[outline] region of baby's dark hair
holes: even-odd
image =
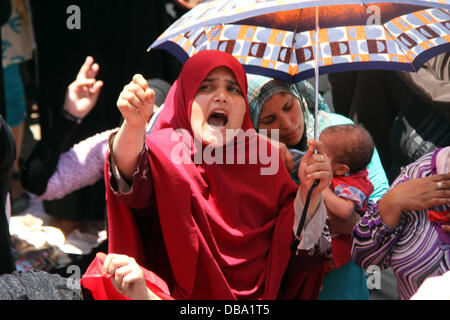
[[[346,124],[342,125],[336,125],[325,128],[321,133],[320,137],[321,139],[325,138],[326,139],[328,135],[333,135],[335,138],[332,144],[327,145],[327,152],[329,152],[333,155],[334,161],[345,164],[349,167],[351,173],[355,173],[365,169],[370,162],[374,151],[374,143],[370,134],[363,126],[356,124]],[[340,135],[343,138],[339,138]]]

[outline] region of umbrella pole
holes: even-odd
[[[316,22],[315,43],[315,53],[314,57],[315,61],[315,97],[314,102],[315,106],[314,115],[315,119],[314,132],[314,139],[317,140],[319,135],[318,124],[318,107],[319,73],[318,63],[319,49],[319,8],[320,7],[316,6],[316,14],[315,18]],[[296,237],[291,244],[290,248],[292,252],[298,254],[298,246],[300,242],[299,238],[303,229],[305,222],[306,216],[308,209],[313,190],[319,185],[320,181],[319,179],[316,179],[312,186],[310,188],[307,195],[304,206],[302,214],[296,232]],[[314,149],[314,153],[317,153],[317,149]]]
[[[315,121],[314,130],[314,139],[317,140],[319,135],[318,122],[319,122],[318,115],[318,105],[319,83],[319,28],[319,6],[316,6],[315,21],[315,53],[314,57],[315,63],[314,67],[315,69],[314,76],[315,74],[315,87],[314,110],[314,117]],[[318,151],[314,149],[315,153]]]

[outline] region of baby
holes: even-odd
[[[323,192],[324,199],[330,219],[337,219],[348,225],[349,229],[353,227],[353,212],[358,212],[362,217],[367,207],[369,198],[374,188],[368,177],[368,173],[367,166],[371,160],[374,149],[374,144],[371,136],[368,131],[361,126],[356,124],[346,124],[327,127],[321,132],[320,139],[324,144],[326,148],[327,154],[331,161],[333,173],[333,178],[331,188]],[[350,259],[351,240],[350,235],[333,235],[332,248],[333,246],[333,257],[334,267],[337,268],[347,263]]]

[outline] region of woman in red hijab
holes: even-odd
[[[304,230],[300,238],[299,252],[313,249],[320,241],[326,217],[326,211],[320,193],[329,185],[332,176],[330,163],[320,142],[313,140],[299,171],[300,187],[293,183],[277,148],[255,133],[249,114],[245,71],[237,60],[230,55],[216,51],[201,51],[187,61],[167,97],[164,106],[150,135],[145,134],[146,123],[153,110],[154,96],[143,77],[136,75],[131,83],[124,88],[118,100],[118,106],[125,120],[118,133],[110,138],[111,153],[106,164],[107,201],[109,229],[109,255],[107,259],[109,273],[120,283],[123,275],[114,275],[117,268],[130,261],[153,272],[167,282],[168,294],[162,298],[187,299],[238,299],[315,298],[319,292],[324,269],[323,261],[310,256],[292,254],[290,248],[308,190],[317,178],[321,181],[312,194]],[[261,150],[266,150],[270,161],[261,156]],[[319,152],[313,155],[313,147]]]

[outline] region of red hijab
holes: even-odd
[[[152,132],[146,140],[157,211],[159,234],[164,242],[150,241],[150,248],[144,249],[144,243],[152,234],[139,234],[132,209],[123,205],[108,187],[107,196],[110,252],[126,254],[134,257],[142,265],[153,270],[154,261],[148,261],[144,250],[164,251],[167,257],[173,284],[171,295],[177,299],[276,299],[291,254],[289,247],[292,241],[293,203],[298,188],[290,178],[279,153],[275,150],[279,165],[279,171],[273,175],[261,175],[261,168],[271,166],[260,164],[197,164],[192,161],[194,153],[192,131],[190,124],[190,113],[192,102],[203,79],[215,68],[225,66],[233,72],[243,93],[247,107],[242,129],[253,129],[248,108],[246,74],[239,62],[229,54],[216,51],[201,51],[186,62],[179,77],[172,87]],[[249,141],[269,144],[255,134],[250,134],[246,144],[246,156],[255,151]],[[183,146],[186,160],[178,164],[171,161],[174,149]],[[177,129],[185,129],[184,144],[177,139]],[[232,147],[238,150],[236,142]]]

